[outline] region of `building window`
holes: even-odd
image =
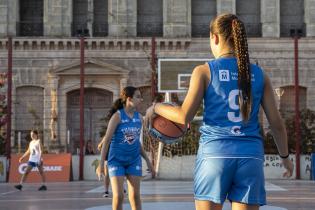
[[[88,27],[87,26],[87,22],[88,4],[88,0],[73,0],[73,14],[72,31],[72,35],[75,36],[81,35],[84,34],[88,34],[88,32],[86,31]]]
[[[93,36],[100,37],[107,36],[108,34],[108,0],[95,0],[94,3],[94,13],[93,32]]]
[[[20,16],[20,20],[17,24],[17,34],[20,36],[43,36],[43,0],[20,0],[20,13],[19,11]]]
[[[277,90],[276,93],[280,99],[280,111],[283,116],[289,116],[295,113],[295,87],[293,86],[286,86],[275,89]],[[307,88],[305,87],[301,87],[300,85],[299,90],[299,109],[302,110],[307,108],[307,103],[306,105],[307,99]]]
[[[154,36],[160,37],[163,36],[163,0],[138,0],[137,3],[137,36],[143,37]]]
[[[283,37],[289,37],[293,35],[292,33],[296,30],[301,34],[299,35],[305,36],[306,31],[305,27],[304,18],[304,0],[280,0],[280,36]]]
[[[247,36],[252,37],[261,37],[262,33],[261,26],[260,14],[261,12],[261,5],[260,0],[243,0],[241,1],[236,1],[236,13],[240,19],[244,22],[246,29]]]
[[[195,0],[193,1],[192,2],[192,12],[191,10],[192,16],[192,36],[195,37],[209,37],[209,29],[210,21],[216,16],[217,12],[216,5],[216,1],[214,0]]]

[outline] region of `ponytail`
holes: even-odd
[[[113,104],[107,116],[107,120],[111,120],[110,119],[114,114],[116,112],[120,109],[124,109],[123,108],[126,103],[128,97],[132,98],[133,97],[135,92],[138,89],[136,88],[131,86],[127,86],[122,90],[120,94],[120,98],[117,99]]]
[[[107,120],[111,120],[110,119],[113,115],[114,113],[118,111],[118,110],[123,108],[124,103],[122,99],[120,98],[116,100],[113,104],[109,112],[108,111]]]
[[[250,117],[251,109],[252,96],[251,95],[251,74],[249,57],[248,50],[248,46],[245,27],[241,21],[236,18],[232,20],[232,34],[234,45],[234,49],[237,60],[238,70],[238,77],[239,99],[239,104],[242,117],[244,121],[248,121]]]

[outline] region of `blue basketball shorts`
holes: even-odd
[[[230,200],[232,202],[236,202],[254,205],[266,205],[266,197],[264,177],[263,166],[263,160],[254,158],[212,157],[203,156],[201,157],[197,157],[195,168],[194,185],[194,194],[195,200],[200,200],[211,201],[218,204],[223,204],[226,199]]]
[[[28,161],[27,165],[33,167],[39,167],[40,165],[40,163],[29,161]]]
[[[119,176],[124,176],[128,175],[137,176],[142,176],[142,161],[140,155],[136,160],[128,164],[119,162],[120,161],[108,161],[108,169],[109,175],[110,177]]]

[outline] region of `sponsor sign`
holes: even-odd
[[[43,154],[43,167],[46,179],[46,182],[61,182],[70,181],[71,154]],[[15,182],[13,183],[19,182],[27,167],[28,156],[22,161],[24,162],[19,163],[19,158],[23,155],[12,154],[11,157],[10,171],[9,178],[9,182]],[[41,182],[41,177],[38,171],[38,167],[34,167],[28,176],[26,182]]]

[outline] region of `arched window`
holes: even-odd
[[[107,36],[108,34],[108,0],[98,0],[94,1],[94,13],[93,32],[93,36],[99,37],[100,36]]]
[[[247,36],[252,37],[260,37],[262,33],[260,16],[261,6],[260,0],[243,0],[241,1],[236,1],[236,13],[240,19],[244,22],[246,29]]]
[[[288,37],[294,35],[295,31],[299,31],[300,35],[305,36],[305,32],[304,13],[304,0],[280,0],[280,36],[284,37]]]
[[[195,0],[191,2],[192,6],[191,15],[192,15],[191,19],[192,23],[192,36],[195,37],[209,37],[209,26],[211,19],[213,19],[216,15],[217,14],[216,9],[217,11],[216,5],[216,1],[214,0]]]
[[[163,0],[138,0],[137,3],[137,36],[147,37],[148,36],[163,36]]]
[[[43,8],[44,10],[43,0],[20,0],[19,4],[20,6],[20,20],[17,25],[17,34],[20,36],[43,36]]]

